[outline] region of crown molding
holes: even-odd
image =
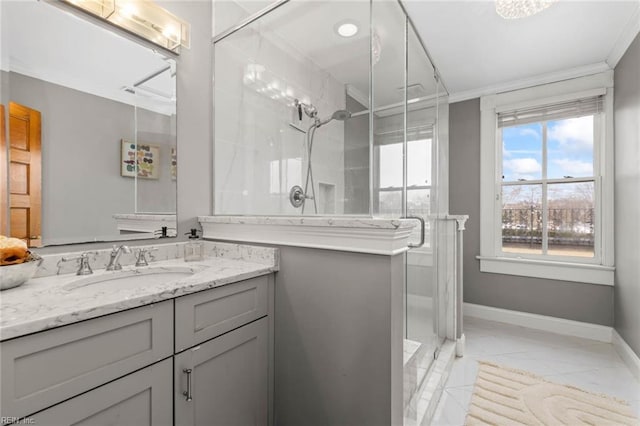
[[[612,69],[605,61],[597,63],[544,74],[526,78],[470,90],[453,93],[449,97],[449,103],[453,103],[476,98],[488,95],[511,91],[571,79],[604,72]]]
[[[638,1],[638,7],[628,22],[624,27],[616,41],[609,56],[607,57],[606,62],[612,69],[614,69],[638,34],[640,33],[640,1]]]

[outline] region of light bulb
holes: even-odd
[[[125,3],[120,9],[120,13],[123,17],[130,18],[134,15],[138,13],[137,9],[134,5],[130,3]]]
[[[358,33],[359,29],[357,24],[353,21],[344,21],[336,24],[335,29],[336,33],[342,37],[348,38],[354,36]]]

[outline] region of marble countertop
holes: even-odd
[[[320,227],[349,228],[399,229],[412,228],[416,226],[416,220],[406,219],[379,218],[364,216],[338,216],[332,217],[310,216],[199,216],[198,221],[202,223],[240,224],[257,225],[280,225],[291,226],[289,225]]]
[[[78,276],[74,274],[49,275],[33,279],[19,287],[3,291],[0,295],[0,340],[5,340],[117,312],[174,298],[180,296],[271,273],[278,270],[278,258],[277,249],[231,244],[206,242],[205,253],[210,256],[199,262],[186,262],[174,248],[180,244],[169,245],[169,249],[176,252],[175,258],[152,262],[149,267],[136,268],[131,265],[122,266],[125,273],[134,269],[165,268],[169,272],[178,267],[182,270],[189,267],[194,271],[193,275],[163,283],[144,286],[132,286],[112,285],[108,283],[90,284],[75,289],[74,283],[79,280],[92,279],[121,273],[102,270],[94,270],[94,274],[87,276]]]

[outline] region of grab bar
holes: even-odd
[[[408,242],[408,247],[411,248],[418,248],[423,246],[425,242],[426,230],[425,231],[426,224],[425,226],[425,221],[422,217],[414,216],[405,216],[407,217],[403,217],[403,219],[409,219],[418,220],[421,224],[421,229],[420,240],[419,244],[409,243]]]

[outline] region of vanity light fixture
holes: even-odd
[[[353,21],[347,20],[338,23],[334,28],[337,34],[345,38],[353,37],[358,33],[359,29],[358,25]]]
[[[150,0],[60,0],[64,3],[84,12],[88,13],[124,30],[173,52],[178,53],[181,46],[190,48],[190,25],[185,21],[177,17]]]
[[[516,19],[531,16],[538,13],[551,6],[556,0],[495,0],[495,9],[498,14],[505,19]]]

